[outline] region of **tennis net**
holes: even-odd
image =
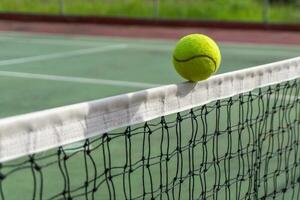
[[[214,199],[299,199],[300,188],[300,101],[299,97],[300,83],[300,57],[291,59],[234,72],[219,75],[198,83],[184,83],[159,87],[133,93],[23,115],[0,120],[0,199]]]

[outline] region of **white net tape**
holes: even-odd
[[[133,93],[126,94],[94,101],[77,104],[43,111],[8,118],[0,120],[0,162],[10,160],[22,156],[39,152],[63,145],[89,138],[119,128],[147,121],[162,116],[187,110],[210,102],[216,100],[232,96],[258,88],[298,78],[300,75],[300,57],[246,69],[214,76],[205,81],[194,83],[189,82],[164,86]]]

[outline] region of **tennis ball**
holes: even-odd
[[[210,76],[217,71],[220,65],[221,61],[221,54],[218,46],[212,39],[205,35],[199,34],[192,34],[184,37],[179,40],[174,50],[173,55],[173,64],[177,72],[184,78],[190,81],[194,82],[207,79]]]

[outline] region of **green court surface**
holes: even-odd
[[[171,56],[175,41],[153,40],[141,40],[117,38],[68,36],[58,36],[23,33],[1,32],[0,37],[1,48],[0,53],[0,86],[2,94],[0,100],[1,111],[0,117],[4,117],[24,113],[90,100],[136,91],[163,84],[178,83],[184,81],[176,74],[171,62]],[[223,73],[293,57],[298,56],[300,51],[300,47],[267,45],[239,44],[220,43],[223,59],[219,73]]]
[[[64,159],[58,159],[56,151],[47,151],[37,155],[32,163],[22,163],[26,158],[6,163],[0,166],[1,173],[9,173],[0,186],[1,190],[12,199],[39,199],[40,194],[46,199],[55,194],[61,194],[58,199],[62,199],[62,189],[68,187],[74,188],[83,186],[87,178],[90,182],[86,190],[93,191],[93,182],[100,184],[100,190],[96,191],[97,199],[108,199],[112,186],[104,175],[108,165],[119,166],[111,169],[117,200],[142,195],[141,177],[145,175],[146,179],[154,181],[145,185],[147,192],[155,190],[157,196],[160,192],[160,181],[171,184],[183,180],[182,189],[174,187],[175,199],[180,199],[180,189],[182,199],[188,199],[190,194],[189,188],[189,167],[193,162],[196,170],[206,160],[206,164],[214,163],[215,154],[225,161],[217,166],[219,171],[212,167],[208,167],[205,182],[208,188],[215,188],[216,179],[221,184],[229,175],[231,181],[240,178],[249,178],[253,175],[246,172],[252,167],[247,165],[253,156],[251,144],[256,143],[253,135],[272,130],[274,121],[282,127],[295,121],[297,109],[290,108],[288,121],[282,120],[287,112],[281,110],[272,118],[272,122],[268,119],[254,123],[255,130],[240,128],[241,124],[248,125],[247,116],[252,119],[265,117],[260,108],[267,109],[268,105],[275,104],[283,96],[293,100],[297,93],[292,89],[285,89],[290,92],[275,92],[275,98],[269,98],[269,102],[263,102],[254,94],[253,107],[242,103],[240,97],[235,97],[229,112],[225,101],[220,109],[217,104],[212,103],[207,106],[207,114],[203,121],[203,109],[195,110],[199,125],[196,132],[192,126],[188,111],[181,114],[184,119],[179,126],[175,125],[176,115],[166,117],[170,131],[160,134],[164,126],[159,126],[159,120],[154,120],[149,123],[149,133],[141,126],[133,126],[131,139],[124,137],[123,129],[114,131],[120,134],[111,134],[112,142],[106,141],[105,137],[91,140],[92,145],[78,148],[74,146],[66,147],[64,151],[69,155],[67,165]],[[155,40],[139,40],[119,38],[72,36],[57,36],[49,35],[0,32],[1,47],[0,76],[0,85],[2,94],[0,98],[1,117],[3,117],[91,100],[102,98],[166,84],[178,83],[184,81],[176,74],[171,62],[171,56],[175,41]],[[223,58],[219,74],[299,56],[300,47],[288,46],[220,43]],[[273,183],[284,184],[285,174],[275,175],[276,171],[283,170],[284,165],[277,165],[280,159],[287,157],[285,152],[276,157],[276,152],[262,162],[271,177],[263,179],[270,189]],[[265,142],[262,152],[273,152],[286,146],[292,146],[292,140],[285,140],[279,145],[266,136],[261,140]],[[234,183],[229,190],[233,193],[240,188],[243,194],[249,187],[248,183]],[[195,189],[195,197],[200,195],[201,176],[193,178]],[[129,173],[127,153],[130,154],[130,160],[135,171]],[[223,188],[218,194],[221,200],[226,194],[229,200],[228,191]],[[83,148],[91,148],[91,154],[87,159],[83,152]],[[189,143],[193,137],[197,139],[197,145],[192,149]],[[148,155],[150,168],[140,159]],[[170,156],[170,161],[163,160],[161,152]],[[32,166],[37,163],[45,168],[33,170]],[[227,130],[231,125],[233,134],[228,137]],[[207,143],[202,142],[204,133],[206,131]],[[218,129],[221,134],[217,137],[213,134]],[[190,158],[190,151],[195,151],[193,159]],[[217,116],[222,116],[222,120],[216,123]],[[253,113],[243,112],[251,107]],[[43,180],[43,187],[35,185]],[[231,169],[231,175],[222,172]],[[214,195],[213,190],[205,191]],[[228,155],[233,155],[232,159],[228,160]],[[216,140],[220,141],[216,149]],[[167,199],[166,193],[161,199]],[[160,161],[166,166],[159,166]],[[128,174],[122,175],[126,170]],[[33,184],[36,190],[32,190]],[[82,195],[79,199],[85,199]]]

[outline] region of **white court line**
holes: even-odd
[[[115,80],[97,79],[78,77],[59,76],[55,75],[36,74],[30,73],[17,72],[7,71],[0,71],[0,76],[9,77],[24,78],[31,79],[35,79],[53,81],[71,82],[75,83],[94,84],[102,85],[119,86],[137,88],[143,88],[141,89],[156,87],[161,85],[155,84],[139,82],[121,81]]]
[[[263,56],[270,55],[274,56],[291,55],[296,49],[300,48],[296,46],[268,45],[259,45],[243,43],[241,50],[241,44],[235,43],[225,42],[221,42],[221,47],[225,45],[227,50],[223,54],[229,53],[237,55],[248,55]],[[76,38],[72,41],[62,39],[58,40],[54,38],[52,39],[38,39],[32,38],[24,40],[25,39],[11,37],[11,42],[23,43],[27,43],[29,42],[37,44],[57,45],[74,46],[98,46],[102,44],[107,44],[110,42],[92,41],[81,41]],[[146,50],[151,50],[164,51],[169,52],[173,50],[174,45],[161,43],[162,44],[136,44],[126,43],[126,41],[129,42],[129,40],[124,40],[123,44],[127,44],[129,49],[130,48]],[[0,36],[0,41],[2,37],[4,41],[8,41],[9,36],[4,36]],[[286,47],[290,49],[281,49],[279,48]],[[275,47],[280,49],[272,49],[270,52],[269,50]],[[263,48],[257,48],[258,46]],[[18,34],[12,34],[15,35],[20,35]],[[29,37],[31,35],[26,35]]]
[[[227,53],[247,55],[265,56],[266,54],[271,55],[290,55],[291,52],[295,52],[295,49],[287,49],[284,53],[282,49],[276,49],[271,51],[267,51],[271,49],[265,49],[264,47],[260,49],[253,45],[248,47],[241,49],[238,45],[234,45],[234,43],[221,43],[221,47],[225,45],[226,46],[226,52],[223,53]],[[23,40],[19,38],[15,38],[11,37],[11,42],[20,43],[28,43],[52,45],[73,46],[97,46],[110,43],[108,42],[106,43],[98,41],[97,42],[81,41],[76,40],[72,41],[65,40],[47,39],[33,39],[35,38]],[[124,43],[128,45],[128,48],[140,49],[145,50],[149,50],[164,51],[168,52],[173,50],[174,46],[167,44],[136,44]],[[6,37],[0,36],[0,40],[9,41],[10,37]]]
[[[102,42],[98,39],[103,39],[112,40],[116,42],[121,42],[123,43],[139,41],[145,41],[151,45],[151,41],[160,42],[159,45],[170,45],[165,43],[171,43],[170,46],[175,46],[176,39],[151,39],[151,38],[144,40],[146,39],[138,39],[122,37],[118,37],[100,36],[102,37],[96,36],[91,36],[73,35],[71,36],[67,34],[60,34],[44,33],[40,33],[25,31],[27,32],[13,31],[0,31],[0,35],[6,36],[27,37],[50,37],[52,38],[67,37],[71,39],[78,40],[83,40],[87,41],[88,40],[92,42]],[[292,50],[290,49],[298,50],[300,47],[299,45],[285,44],[263,44],[244,42],[229,42],[223,41],[225,42],[218,42],[222,45],[222,44],[235,47],[236,48],[245,47],[254,48],[261,47],[266,48],[270,48],[272,51],[272,48],[284,48],[280,50]]]
[[[14,41],[14,38],[12,37],[4,36],[0,36],[0,41],[10,41],[8,42],[13,41]]]
[[[99,52],[104,52],[114,50],[122,49],[127,48],[127,45],[125,44],[120,44],[116,45],[113,45],[105,46],[94,48],[84,49],[72,51],[67,52],[57,53],[42,55],[27,57],[4,60],[1,60],[0,62],[0,66],[7,65],[21,64],[25,63],[38,61],[49,60],[56,58],[62,58],[76,56],[81,55],[94,53]]]
[[[73,40],[68,40],[70,39],[65,40],[61,39],[62,40],[52,39],[43,39],[27,38],[25,39],[12,37],[6,36],[0,36],[0,41],[7,41],[15,43],[23,43],[27,44],[29,43],[47,45],[72,46],[98,46],[106,44],[107,45],[112,43],[110,42],[93,42]]]
[[[0,29],[0,36],[4,36],[20,38],[27,37],[25,38],[41,37],[40,39],[48,38],[59,39],[67,38],[68,39],[78,40],[84,42],[84,41],[89,42],[101,42],[104,40],[116,42],[121,43],[131,43],[135,44],[137,41],[140,42],[145,42],[151,44],[154,42],[158,44],[173,43],[177,40],[159,39],[156,38],[152,39],[151,38],[143,39],[124,37],[120,36],[120,37],[115,36],[109,37],[111,36],[91,36],[93,35],[88,36],[80,35],[81,34],[76,35],[62,34],[44,33],[28,32],[29,31],[24,32],[16,31],[1,31]]]
[[[0,36],[0,41],[6,41],[14,43],[22,43],[26,44],[30,43],[37,44],[56,45],[65,46],[88,46],[93,47],[101,45],[113,45],[112,42],[106,41],[107,42],[95,41],[82,41],[74,39],[75,40],[66,40],[60,39],[62,40],[50,39],[37,39],[33,38],[27,39],[17,38],[6,36]],[[133,48],[149,50],[164,50],[169,51],[173,49],[173,45],[157,44],[133,44],[121,42],[124,44],[128,45],[128,48]],[[113,42],[113,43],[117,44],[117,41]]]

